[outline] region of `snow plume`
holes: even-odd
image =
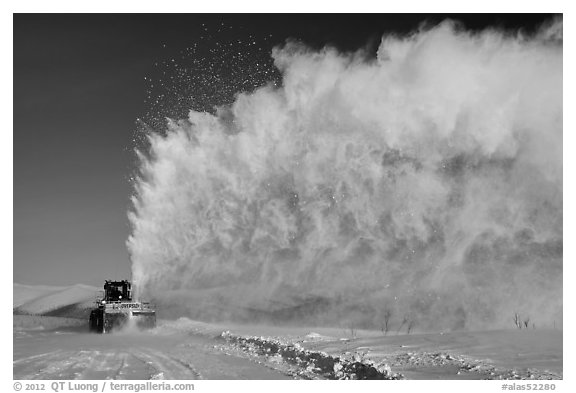
[[[191,112],[187,119],[169,121],[167,132],[149,134],[149,151],[139,152],[141,164],[130,216],[133,231],[127,243],[133,260],[133,277],[142,295],[153,298],[164,312],[169,310],[206,320],[226,319],[378,328],[390,312],[390,331],[405,330],[410,323],[415,330],[512,327],[515,312],[532,327],[562,326],[562,21],[558,21],[530,36],[489,30],[478,33],[465,32],[449,22],[405,36],[384,36],[375,59],[367,59],[363,53],[342,53],[329,48],[316,52],[293,42],[272,52],[283,79],[281,87],[268,86],[240,95],[230,107],[219,107],[215,114]]]

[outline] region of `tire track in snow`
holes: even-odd
[[[82,362],[82,357],[69,352],[60,351],[60,350],[38,357],[38,356],[22,359],[14,368],[14,373],[17,374],[19,379],[74,379],[75,370],[83,367],[77,365]]]
[[[118,379],[198,379],[202,378],[201,374],[189,363],[166,354],[151,350],[107,351],[89,351],[67,352],[59,350],[53,352],[36,355],[14,361],[13,365],[15,378],[32,380],[37,379],[90,379]]]
[[[111,379],[118,374],[122,367],[123,363],[123,358],[118,355],[117,351],[107,351],[103,352],[97,351],[93,351],[94,356],[91,356],[91,361],[80,375],[78,379]]]
[[[106,379],[127,380],[170,379],[285,379],[285,375],[244,358],[229,356],[214,348],[212,338],[198,335],[184,335],[180,333],[158,336],[150,334],[120,335],[94,335],[79,333],[80,334],[61,335],[34,334],[32,338],[16,339],[14,344],[13,379],[75,380],[79,379],[102,380]]]
[[[61,352],[60,350],[56,350],[58,351],[49,352],[22,358],[14,360],[13,363],[14,366],[21,364],[29,363],[33,361],[36,361],[47,356],[49,356],[57,352]]]
[[[51,352],[19,359],[13,362],[14,366],[14,375],[18,377],[18,379],[42,379],[45,370],[49,369],[50,366],[61,357],[63,351],[59,350]]]
[[[57,351],[50,353],[28,357],[14,362],[14,375],[19,379],[91,379],[146,379],[150,374],[141,371],[144,367],[133,364],[137,362],[128,363],[129,354],[125,352],[109,351],[105,352],[95,351],[86,351],[70,352]]]
[[[200,373],[190,364],[182,361],[173,357],[156,351],[144,350],[140,350],[131,352],[139,359],[147,363],[150,367],[156,371],[150,378],[153,379],[179,379],[183,380],[190,379],[198,379],[202,378]]]

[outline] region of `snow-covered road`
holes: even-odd
[[[74,325],[73,320],[31,316],[15,316],[14,334],[13,379],[179,379],[357,379],[507,379],[562,379],[562,330],[512,330],[436,333],[382,336],[380,331],[359,331],[357,337],[345,337],[346,331],[334,328],[300,328],[240,325],[230,326],[209,324],[182,318],[172,321],[160,320],[157,328],[145,331],[123,331],[105,335],[88,333],[84,322]],[[57,327],[65,322],[68,327]]]
[[[13,379],[180,379],[290,379],[290,377],[249,359],[237,357],[215,349],[213,339],[208,336],[182,333],[160,334],[153,332],[139,332],[102,335],[73,331],[16,331],[14,335]]]

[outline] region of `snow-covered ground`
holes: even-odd
[[[318,379],[345,379],[366,378],[389,379],[562,379],[562,330],[515,330],[437,333],[383,336],[379,331],[352,331],[340,328],[277,327],[203,323],[183,318],[173,321],[160,320],[156,329],[145,331],[129,330],[106,335],[87,333],[87,319],[57,317],[54,309],[69,315],[70,306],[79,304],[79,294],[90,292],[90,287],[78,286],[51,290],[35,289],[36,298],[15,285],[15,314],[24,310],[43,310],[35,315],[14,315],[14,340],[13,373],[15,379],[283,379],[291,378]]]
[[[194,324],[177,322],[160,324],[158,328],[143,332],[135,330],[103,335],[89,333],[87,312],[92,306],[100,289],[84,285],[76,285],[68,287],[42,287],[14,284],[13,321],[13,378],[18,379],[196,379],[200,378],[215,379],[289,379],[288,375],[244,357],[229,356],[214,348],[214,340],[211,333],[194,334]]]
[[[163,328],[184,330],[186,325],[195,334],[214,335],[223,330],[224,343],[217,345],[221,350],[268,364],[298,377],[311,378],[355,378],[359,375],[339,375],[335,372],[327,373],[324,367],[316,367],[325,360],[318,360],[316,354],[331,358],[342,364],[359,362],[365,365],[371,365],[376,369],[390,368],[390,376],[408,379],[562,379],[562,330],[504,330],[469,332],[455,332],[400,335],[393,333],[385,336],[379,331],[352,331],[341,328],[319,328],[211,325],[183,319],[169,323]],[[291,359],[283,353],[290,354],[292,349],[296,349],[298,359]],[[313,369],[312,373],[302,373],[302,368]]]
[[[212,339],[205,336],[173,331],[165,334],[161,329],[145,332],[121,332],[107,335],[91,334],[82,329],[68,327],[52,330],[22,330],[14,332],[13,379],[205,379],[287,379],[289,376],[246,358],[229,356],[213,348]]]

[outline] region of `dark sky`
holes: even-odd
[[[283,44],[290,37],[317,48],[329,44],[348,51],[364,48],[374,52],[384,32],[408,33],[424,22],[435,23],[448,17],[444,15],[360,15],[210,15],[192,14],[132,15],[16,14],[14,21],[14,282],[33,284],[64,285],[82,283],[100,286],[104,279],[130,277],[130,264],[125,245],[130,230],[126,214],[130,207],[131,179],[137,165],[133,151],[139,139],[136,130],[143,128],[139,118],[156,129],[165,116],[183,116],[188,108],[211,110],[213,105],[228,102],[236,91],[253,88],[279,76],[261,71],[270,68],[269,54],[273,46]],[[550,17],[545,15],[491,15],[451,15],[467,28],[480,29],[487,26],[531,30]],[[219,62],[229,65],[212,70],[208,66]],[[267,64],[264,68],[253,69],[251,63]],[[190,79],[188,73],[204,75]],[[173,66],[173,60],[181,65]]]

